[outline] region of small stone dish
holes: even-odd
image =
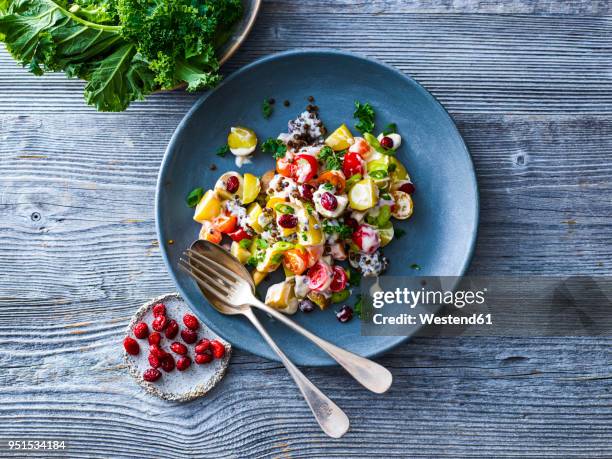
[[[162,336],[160,344],[163,350],[173,355],[176,361],[180,357],[170,350],[170,344],[176,341],[185,344],[188,350],[187,356],[191,358],[191,366],[182,372],[175,368],[172,372],[166,372],[162,369],[158,368],[162,375],[156,382],[148,382],[143,379],[143,373],[151,367],[148,360],[149,352],[149,338],[137,339],[132,331],[136,323],[145,322],[148,326],[150,334],[154,332],[151,326],[154,318],[153,313],[153,307],[160,303],[165,304],[167,320],[174,319],[179,325],[180,330],[186,329],[182,319],[185,313],[193,314],[186,303],[176,292],[155,298],[142,305],[133,317],[126,331],[126,335],[136,339],[140,347],[139,355],[131,355],[124,351],[124,359],[130,373],[138,383],[149,393],[165,400],[182,402],[192,400],[208,393],[224,377],[231,355],[232,349],[231,345],[220,337],[200,321],[197,331],[198,337],[196,342],[203,338],[220,341],[225,347],[225,353],[222,358],[213,360],[209,363],[200,365],[195,362],[195,343],[187,344],[182,340],[180,332],[172,339],[166,337],[164,331],[160,332]]]

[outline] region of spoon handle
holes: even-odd
[[[329,436],[333,438],[340,438],[348,431],[349,425],[349,420],[346,414],[333,402],[318,389],[288,358],[276,344],[250,308],[243,313],[248,318],[270,346],[277,354],[295,382],[310,408],[315,418],[324,432]]]
[[[370,360],[345,350],[313,334],[299,325],[282,313],[253,297],[252,305],[269,314],[311,341],[333,358],[337,362],[355,379],[370,391],[377,393],[383,393],[387,391],[391,385],[393,377],[391,373],[384,367]]]

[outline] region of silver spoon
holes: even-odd
[[[326,434],[333,438],[340,438],[347,432],[350,424],[347,415],[332,401],[315,386],[288,358],[276,344],[255,315],[250,305],[238,302],[233,302],[234,297],[230,293],[231,283],[227,282],[227,272],[238,276],[250,290],[252,286],[240,276],[244,275],[238,267],[244,269],[238,262],[228,264],[228,268],[220,265],[222,269],[217,270],[206,265],[199,260],[197,251],[188,250],[189,263],[181,258],[178,265],[197,281],[207,299],[215,309],[223,314],[235,315],[241,314],[247,317],[279,357],[281,361],[295,382],[306,401],[319,425]],[[210,244],[204,241],[197,241],[192,247],[200,243]],[[204,247],[205,254],[208,247]],[[245,278],[250,280],[250,275]]]
[[[250,307],[252,305],[265,311],[312,341],[331,356],[365,387],[377,393],[385,392],[390,386],[392,381],[392,376],[390,372],[376,363],[340,348],[320,338],[298,325],[283,314],[259,301],[254,295],[255,286],[249,273],[232,255],[217,245],[204,241],[196,241],[187,253],[190,263],[183,260],[181,267],[197,280],[206,296],[214,307],[224,314],[245,314],[249,319],[254,316]],[[256,327],[261,331],[261,325],[257,321]],[[271,344],[272,348],[278,352],[277,346]]]

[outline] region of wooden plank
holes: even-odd
[[[331,441],[322,435],[281,365],[237,351],[226,379],[207,398],[186,404],[166,403],[145,395],[122,368],[119,340],[132,312],[143,300],[174,289],[160,259],[154,228],[153,197],[159,163],[172,131],[198,96],[181,92],[159,93],[122,114],[99,114],[82,104],[82,83],[59,74],[36,78],[26,73],[2,50],[0,56],[0,320],[0,441],[25,437],[63,437],[71,441],[69,457],[437,457],[608,457],[612,456],[611,338],[453,339],[421,338],[399,347],[380,360],[396,375],[391,392],[378,397],[358,388],[339,369],[305,369],[306,374],[346,410],[354,427],[343,440]],[[479,239],[472,274],[578,274],[609,275],[612,271],[612,158],[610,1],[545,0],[477,1],[400,0],[283,2],[267,0],[252,36],[226,68],[227,73],[268,53],[303,46],[333,46],[379,58],[416,77],[450,109],[471,150],[478,173],[482,208]]]
[[[183,405],[165,403],[145,395],[122,368],[119,340],[131,314],[142,300],[173,289],[161,262],[155,240],[152,203],[158,164],[180,115],[130,113],[114,117],[95,113],[86,115],[3,115],[0,134],[0,222],[2,287],[0,333],[0,441],[26,436],[67,438],[71,443],[70,457],[192,457],[386,456],[439,457],[504,455],[522,457],[571,456],[609,457],[612,426],[610,339],[563,338],[529,339],[419,339],[400,347],[381,360],[394,371],[396,381],[391,393],[377,397],[355,387],[339,369],[306,369],[306,373],[348,412],[354,428],[343,440],[331,442],[321,434],[282,366],[238,351],[226,380],[208,398]],[[473,273],[610,273],[611,263],[610,188],[612,133],[609,117],[457,115],[457,120],[475,159],[483,197],[482,227]],[[562,222],[574,218],[575,226]],[[31,220],[36,211],[41,220]]]
[[[612,110],[612,76],[609,50],[612,45],[612,23],[605,17],[557,15],[547,16],[396,12],[391,8],[379,14],[345,12],[339,21],[330,20],[330,13],[320,10],[310,11],[310,2],[305,2],[282,8],[275,4],[264,4],[261,16],[247,42],[226,67],[228,72],[269,53],[300,47],[333,47],[365,54],[388,63],[413,76],[435,94],[454,113],[537,114],[563,113],[610,114]],[[70,112],[90,113],[94,110],[83,105],[81,83],[58,74],[38,78],[30,75],[2,51],[0,55],[0,105],[5,113]],[[198,97],[178,91],[157,94],[131,107],[130,112],[184,113]]]

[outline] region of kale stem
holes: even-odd
[[[115,32],[119,33],[123,27],[119,26],[104,25],[91,22],[81,18],[77,16],[69,11],[65,9],[53,0],[46,0],[54,5],[59,10],[65,15],[74,21],[92,29],[101,30],[111,32]]]

